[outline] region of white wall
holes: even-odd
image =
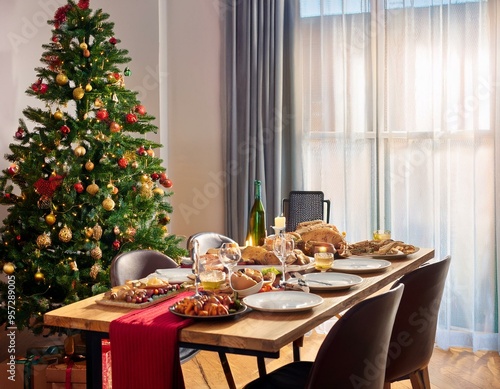
[[[221,185],[214,183],[213,175],[222,172],[220,84],[220,19],[218,13],[217,1],[194,0],[149,0],[91,0],[90,5],[92,9],[102,8],[115,24],[115,36],[122,40],[121,47],[128,49],[132,62],[128,64],[133,74],[126,78],[126,87],[138,91],[140,100],[156,118],[155,124],[159,127],[159,135],[154,138],[164,145],[159,156],[164,159],[164,164],[173,183],[174,195],[170,198],[174,208],[170,230],[175,234],[188,236],[193,233],[204,230],[223,232],[223,189]],[[2,87],[0,98],[0,156],[9,152],[8,146],[12,141],[24,108],[38,105],[38,101],[23,92],[36,80],[34,68],[41,65],[42,44],[49,42],[51,36],[50,27],[45,22],[53,17],[55,10],[66,2],[62,0],[44,0],[30,1],[17,0],[3,2],[0,17],[0,80]],[[0,169],[7,168],[8,162],[0,158]],[[0,220],[6,216],[5,209],[0,209]]]

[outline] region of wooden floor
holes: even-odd
[[[500,388],[500,354],[495,352],[474,352],[464,349],[452,349],[445,351],[436,348],[433,355],[429,369],[432,389],[491,389]],[[185,382],[187,389],[223,389],[228,387],[223,373],[217,353],[202,351],[189,361],[182,365]],[[247,383],[258,376],[256,359],[252,357],[232,355],[228,355],[229,362],[238,388],[242,388]],[[313,360],[324,335],[320,335],[313,331],[310,336],[305,338],[301,356],[301,360]],[[280,359],[275,360],[267,359],[267,371],[271,371],[282,365],[292,361],[291,346],[282,350]],[[412,389],[408,380],[392,384],[392,389]]]

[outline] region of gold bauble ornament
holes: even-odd
[[[51,245],[51,240],[50,236],[46,233],[45,233],[38,236],[36,242],[38,247],[42,249],[47,247]]]
[[[58,109],[57,109],[55,113],[54,112],[53,117],[57,120],[62,120],[64,115],[63,116],[63,112]]]
[[[109,197],[105,199],[104,199],[102,203],[103,208],[108,211],[109,211],[113,210],[115,206],[115,202],[110,198]]]
[[[68,83],[68,78],[65,74],[61,73],[59,73],[56,77],[56,83],[61,86],[62,86]]]
[[[153,196],[153,192],[149,186],[145,185],[143,185],[139,190],[139,194],[144,198],[148,199],[152,197]]]
[[[39,268],[38,270],[35,274],[34,276],[34,280],[37,282],[41,282],[44,281],[45,277],[43,273],[42,273]]]
[[[45,219],[46,223],[50,226],[54,224],[56,221],[56,216],[52,211],[50,214],[46,215]]]
[[[84,50],[88,49],[88,45],[84,42],[83,42],[79,45],[80,49]]]
[[[146,151],[148,155],[148,156],[153,157],[155,156],[155,153],[153,149],[150,148],[147,150]]]
[[[141,182],[145,183],[151,180],[149,176],[146,174],[145,174],[141,176],[140,179]]]
[[[72,232],[70,228],[69,228],[65,225],[59,232],[58,236],[61,241],[65,243],[69,242],[72,238]]]
[[[92,171],[94,168],[94,163],[91,161],[87,161],[85,165],[85,169],[88,171]]]
[[[85,147],[81,146],[77,146],[74,150],[74,155],[78,157],[83,156],[86,154],[86,150]]]
[[[94,102],[94,106],[97,108],[99,108],[103,106],[104,105],[102,100],[100,98],[96,98],[96,100]]]
[[[158,188],[154,188],[153,191],[153,193],[160,196],[163,196],[165,192],[164,191],[163,189],[156,187]]]
[[[98,263],[94,263],[91,268],[90,271],[90,275],[93,279],[97,279],[96,278],[98,274],[101,270],[102,268],[100,264]]]
[[[73,98],[76,100],[81,100],[84,96],[85,92],[83,88],[82,87],[78,87],[73,90]]]
[[[99,247],[95,246],[90,252],[91,257],[96,260],[99,260],[102,256],[102,251]]]
[[[88,193],[93,196],[99,191],[99,186],[97,184],[93,183],[86,187],[87,194]]]
[[[12,275],[14,273],[15,269],[15,265],[11,262],[8,262],[4,264],[3,268],[3,272],[8,275]]]
[[[86,227],[85,230],[85,235],[88,239],[89,238],[93,236],[93,228],[89,227]]]
[[[91,84],[89,82],[87,85],[86,83],[85,90],[87,92],[91,92],[92,90],[93,89]]]
[[[103,231],[101,226],[97,224],[93,227],[92,231],[92,235],[95,240],[100,240],[102,236]]]

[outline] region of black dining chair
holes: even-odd
[[[391,337],[391,345],[388,355],[384,389],[390,389],[392,382],[410,379],[413,389],[431,389],[428,367],[434,348],[439,309],[451,260],[449,255],[440,261],[425,265],[405,275],[393,284],[394,289],[404,284],[404,291],[394,324]]]
[[[382,389],[384,384],[385,368],[390,337],[395,316],[404,287],[400,286],[382,294],[364,300],[347,311],[330,330],[319,349],[315,360],[294,362],[285,365],[247,384],[244,389],[282,389],[307,388],[311,389],[328,388],[359,388]]]
[[[286,219],[286,231],[288,232],[295,231],[298,223],[314,220],[323,220],[329,223],[330,217],[330,200],[324,198],[324,193],[321,191],[291,191],[288,198],[282,199],[282,212]]]
[[[118,255],[112,260],[110,268],[110,278],[112,286],[124,285],[127,280],[134,280],[143,278],[154,272],[158,269],[174,268],[178,267],[177,263],[170,257],[160,252],[153,250],[132,250],[134,251],[125,252]],[[195,356],[200,350],[181,347],[179,351],[180,355],[180,363],[186,362]]]

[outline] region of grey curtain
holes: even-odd
[[[240,243],[245,243],[249,211],[254,200],[253,185],[254,180],[261,180],[263,201],[266,212],[266,224],[269,234],[273,233],[271,227],[275,217],[281,213],[281,198],[289,189],[285,187],[289,172],[282,166],[287,166],[288,150],[288,136],[292,123],[290,110],[289,69],[286,64],[292,62],[282,60],[290,45],[290,6],[294,3],[283,0],[226,0],[225,5],[225,29],[226,45],[225,49],[226,111],[226,197],[227,201],[226,226],[227,234]]]

